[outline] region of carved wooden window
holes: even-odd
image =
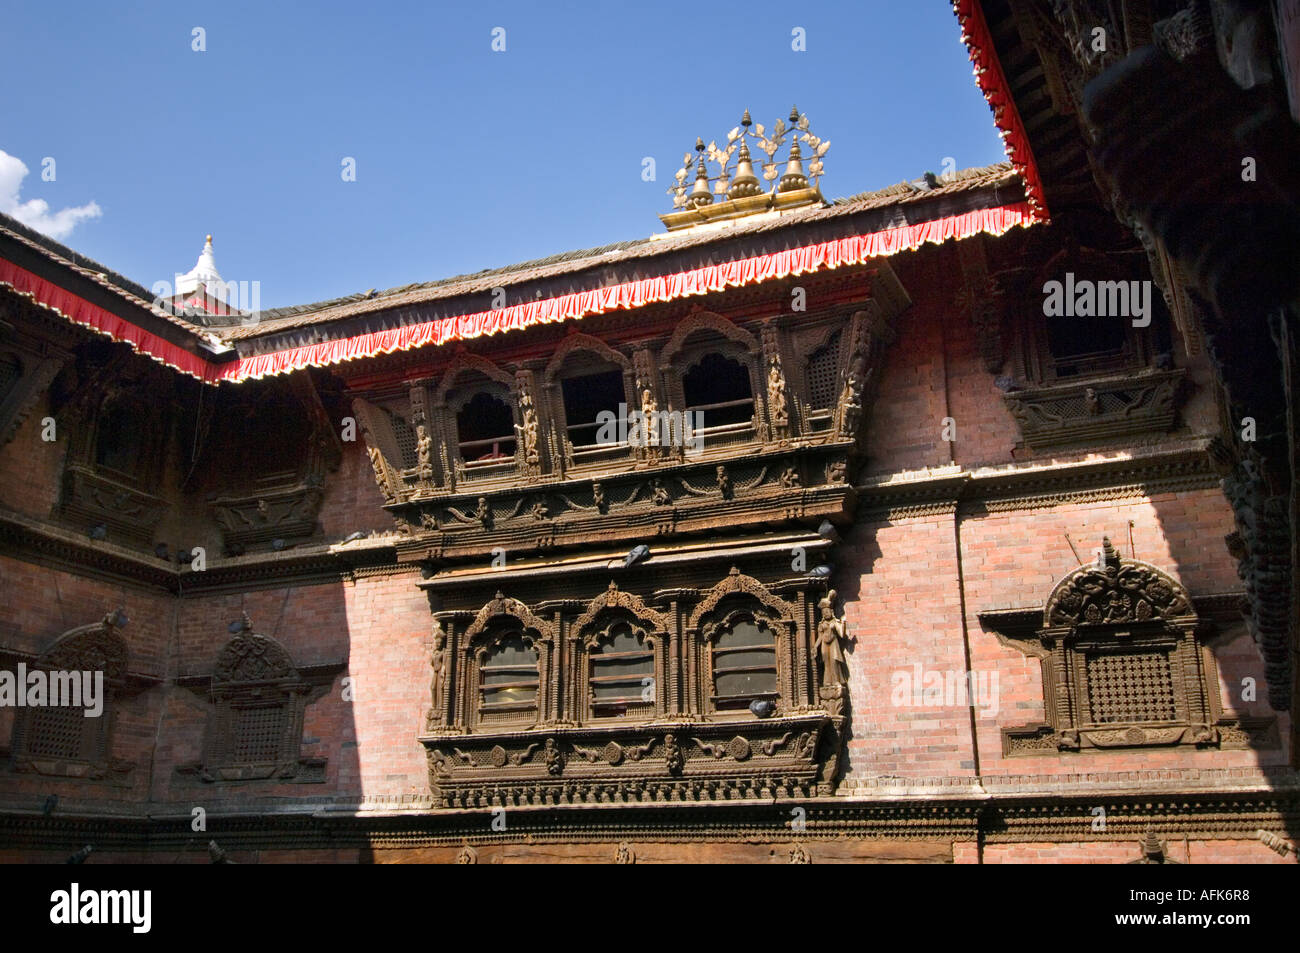
[[[749,425],[754,417],[754,399],[749,369],[740,361],[717,352],[706,354],[691,366],[683,376],[683,388],[686,410],[699,415],[695,420],[705,432],[730,430]]]
[[[1015,628],[999,629],[1019,641],[1022,651],[1041,658],[1047,723],[1003,729],[1005,754],[1018,755],[1143,746],[1249,746],[1252,731],[1265,727],[1249,718],[1227,718],[1220,705],[1213,659],[1199,637],[1203,626],[1184,587],[1158,568],[1138,560],[1124,558],[1104,539],[1101,560],[1072,570],[1054,588],[1035,632]]]
[[[655,659],[653,647],[647,643],[644,632],[637,632],[629,621],[621,619],[611,624],[599,637],[589,654],[590,666],[588,680],[591,717],[611,717],[627,715],[649,715],[655,712]]]
[[[831,427],[840,388],[839,371],[841,333],[836,331],[825,344],[815,350],[808,360],[806,372],[809,406],[809,424],[811,429],[822,430]]]
[[[466,466],[488,465],[514,459],[516,443],[514,416],[508,403],[490,392],[480,392],[473,395],[456,414],[458,454]]]
[[[94,461],[96,468],[109,470],[121,477],[132,479],[137,476],[142,464],[143,438],[142,427],[148,424],[149,416],[142,402],[134,398],[123,395],[106,401],[97,414],[94,450]]]
[[[84,672],[103,672],[102,710],[97,717],[87,717],[86,712],[91,700],[82,695],[82,707],[67,704],[34,706],[20,709],[15,720],[14,761],[18,770],[58,776],[83,777],[103,777],[111,771],[110,740],[115,699],[125,686],[127,652],[126,643],[111,625],[101,623],[74,629],[60,637],[31,667],[46,673],[47,685],[52,686],[56,675],[74,675],[85,691]],[[65,680],[61,691],[70,690]]]
[[[415,468],[419,463],[417,437],[415,431],[404,417],[388,409],[383,409],[390,422],[392,431],[403,469]]]
[[[599,437],[602,425],[599,419],[603,412],[607,421],[611,414],[615,420],[625,417],[627,408],[623,374],[619,368],[563,378],[561,382],[561,389],[567,439],[576,451],[595,448],[600,442]]]
[[[230,640],[219,654],[209,690],[216,707],[205,747],[200,777],[207,781],[267,779],[294,779],[306,763],[301,757],[303,715],[310,689],[279,642],[245,630]]]
[[[779,698],[776,633],[762,619],[747,611],[741,610],[733,613],[720,624],[712,648],[712,700],[716,710],[746,709],[754,701]]]
[[[536,648],[526,643],[520,631],[510,631],[498,636],[490,646],[479,668],[479,723],[488,723],[532,720],[537,710],[539,683],[539,658]]]
[[[1083,653],[1083,675],[1086,682],[1087,720],[1094,724],[1174,721],[1178,715],[1170,655],[1167,649],[1155,648],[1143,651],[1135,651],[1120,646],[1102,650]]]

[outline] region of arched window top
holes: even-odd
[[[1139,560],[1122,558],[1108,538],[1104,538],[1099,560],[1077,567],[1059,581],[1050,595],[1044,610],[1044,625],[1048,627],[1195,619],[1196,615],[1187,590],[1167,573],[1153,565]]]
[[[698,344],[701,339],[720,337],[753,354],[758,352],[759,344],[755,337],[726,318],[711,312],[697,312],[686,317],[677,325],[664,349],[662,357],[664,365],[671,363],[679,352],[687,343]]]

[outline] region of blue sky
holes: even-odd
[[[10,6],[0,36],[0,148],[30,170],[19,184],[12,160],[0,175],[0,203],[45,201],[51,212],[96,206],[60,240],[147,286],[192,268],[208,231],[224,278],[261,281],[261,306],[272,307],[454,275],[662,231],[657,215],[672,208],[665,190],[697,135],[722,140],[746,108],[766,126],[798,104],[818,136],[831,141],[822,188],[828,198],[880,187],[941,167],[950,155],[961,169],[1005,158],[947,2],[734,3],[694,4],[503,2],[476,3],[42,3]],[[657,161],[657,182],[642,181],[642,159]],[[344,182],[343,157],[356,159],[356,182]],[[492,51],[494,27],[505,28],[505,52]],[[205,30],[206,51],[192,50],[194,27]],[[794,28],[804,29],[806,51],[791,50]],[[44,158],[55,159],[55,181],[42,181]]]

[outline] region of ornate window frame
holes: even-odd
[[[17,709],[13,727],[12,756],[14,771],[57,777],[125,781],[134,767],[132,763],[112,757],[113,728],[119,699],[142,686],[129,684],[128,665],[129,651],[113,612],[101,622],[74,628],[60,635],[32,664],[32,668],[50,672],[103,672],[103,709],[99,717],[87,717],[80,709],[72,709],[81,723],[80,749],[77,755],[42,753],[33,749],[37,736],[39,715],[52,709],[27,707]]]
[[[567,336],[555,350],[542,373],[542,387],[549,425],[549,441],[563,461],[564,471],[570,475],[604,469],[611,463],[620,464],[629,457],[631,449],[626,441],[603,447],[576,448],[568,437],[568,423],[563,394],[563,380],[588,374],[616,371],[622,375],[623,402],[628,412],[641,409],[637,403],[635,375],[632,363],[627,357],[592,335],[576,332]]]
[[[691,687],[697,694],[702,711],[714,718],[747,717],[750,710],[719,708],[717,704],[715,654],[717,638],[741,616],[749,615],[775,635],[776,692],[774,697],[753,700],[771,700],[777,713],[798,705],[794,674],[800,666],[793,647],[797,644],[796,607],[775,595],[754,578],[743,574],[733,567],[728,576],[710,590],[691,614],[687,623],[687,632],[695,648],[696,670],[702,674]]]
[[[465,484],[485,486],[500,482],[508,482],[520,471],[525,459],[524,423],[520,406],[518,384],[512,375],[485,358],[466,352],[458,355],[446,369],[434,394],[432,409],[436,433],[440,439],[444,465],[450,471],[452,488]],[[475,396],[486,393],[503,402],[510,409],[515,435],[515,452],[506,459],[498,461],[464,461],[459,450],[460,438],[457,419],[459,413]]]
[[[667,711],[666,687],[668,683],[666,649],[670,625],[664,615],[650,608],[635,594],[621,591],[612,579],[607,590],[596,598],[574,622],[570,628],[575,663],[569,674],[572,685],[569,698],[575,703],[571,709],[583,711],[585,725],[607,721],[614,724],[654,719]],[[610,633],[615,624],[626,623],[652,656],[651,675],[653,688],[652,697],[640,705],[630,706],[625,714],[601,715],[597,713],[591,681],[594,650]]]
[[[304,709],[324,694],[343,664],[322,664],[299,669],[279,641],[253,632],[246,616],[240,629],[223,646],[217,656],[211,676],[183,676],[176,681],[213,705],[204,736],[202,756],[199,763],[177,766],[177,773],[209,783],[218,782],[274,781],[294,783],[324,783],[327,759],[302,756]],[[278,710],[278,734],[269,756],[253,758],[241,753],[247,740],[240,733],[264,727],[248,723],[250,713],[267,709]]]
[[[483,607],[461,637],[465,664],[458,667],[459,678],[455,693],[459,703],[454,710],[458,725],[464,730],[472,732],[487,732],[525,728],[549,719],[555,709],[556,699],[552,669],[555,638],[554,626],[530,612],[525,604],[498,591],[495,597]],[[491,647],[501,639],[510,636],[517,636],[538,653],[538,687],[535,706],[531,716],[490,722],[483,720],[480,702],[483,664]]]
[[[672,369],[665,375],[669,406],[687,412],[684,383],[686,374],[704,358],[715,353],[738,362],[748,373],[754,413],[750,422],[710,427],[706,425],[701,431],[706,452],[756,442],[766,442],[769,433],[764,398],[765,382],[763,353],[760,340],[725,317],[705,310],[688,316],[678,323],[661,354],[662,367]]]
[[[1207,645],[1208,626],[1197,614],[1186,588],[1154,564],[1121,556],[1106,537],[1097,561],[1084,564],[1066,574],[1055,586],[1032,634],[1013,625],[999,625],[993,613],[984,620],[1009,637],[1016,648],[1041,660],[1047,723],[1002,729],[1004,757],[1142,747],[1252,748],[1269,726],[1259,719],[1234,718],[1224,712],[1219,698],[1217,668]],[[1162,692],[1168,712],[1157,716],[1099,717],[1098,706],[1125,702],[1118,694],[1127,688],[1130,696]],[[1150,655],[1163,656],[1165,666],[1108,666],[1105,672],[1092,670],[1097,661],[1120,658],[1132,661]]]
[[[1062,378],[1055,369],[1062,360],[1051,353],[1046,321],[1071,319],[1045,317],[1039,304],[1045,280],[1062,278],[1067,267],[1092,281],[1126,281],[1124,269],[1103,255],[1085,250],[1064,264],[1060,255],[1040,267],[1026,290],[1027,299],[1035,303],[1021,308],[1017,317],[1012,369],[1015,381],[1003,394],[1005,403],[1018,424],[1025,444],[1034,449],[1083,444],[1146,433],[1164,433],[1173,429],[1186,371],[1172,366],[1172,346],[1168,363],[1157,363],[1158,335],[1166,320],[1162,296],[1153,294],[1151,324],[1136,328],[1129,317],[1118,316],[1108,319],[1121,322],[1125,340],[1120,354],[1111,364]]]

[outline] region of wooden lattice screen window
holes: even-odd
[[[1163,570],[1140,560],[1121,557],[1107,538],[1097,562],[1084,564],[1064,576],[1051,593],[1036,631],[1013,634],[1024,651],[1042,660],[1046,724],[1003,729],[1004,755],[1014,755],[1152,746],[1245,747],[1259,742],[1255,735],[1268,727],[1249,717],[1235,717],[1222,711],[1213,656],[1202,642],[1205,629],[1185,588]]]
[[[808,360],[806,370],[810,429],[822,430],[830,427],[840,391],[839,369],[840,363],[840,332],[835,332],[825,344],[815,350]]]
[[[1087,722],[1099,725],[1119,723],[1174,722],[1179,716],[1169,651],[1158,649],[1121,652],[1094,651],[1085,654],[1083,670],[1087,688]]]
[[[216,707],[207,737],[200,776],[205,781],[249,780],[271,778],[292,779],[300,772],[303,713],[310,687],[297,671],[286,651],[271,638],[244,631],[232,638],[219,654],[210,690]]]
[[[72,673],[84,685],[82,673],[103,672],[103,692],[99,716],[86,717],[87,708],[70,705],[44,705],[19,709],[15,720],[13,745],[15,769],[54,776],[100,778],[121,774],[130,768],[111,758],[111,738],[115,700],[123,691],[126,678],[127,646],[115,626],[107,621],[73,629],[59,637],[35,662],[32,668],[46,673],[51,682],[55,673]],[[89,700],[83,696],[82,702],[88,706]]]
[[[389,420],[400,457],[402,466],[407,469],[416,467],[419,463],[418,444],[415,431],[406,419],[390,410],[384,410]]]

